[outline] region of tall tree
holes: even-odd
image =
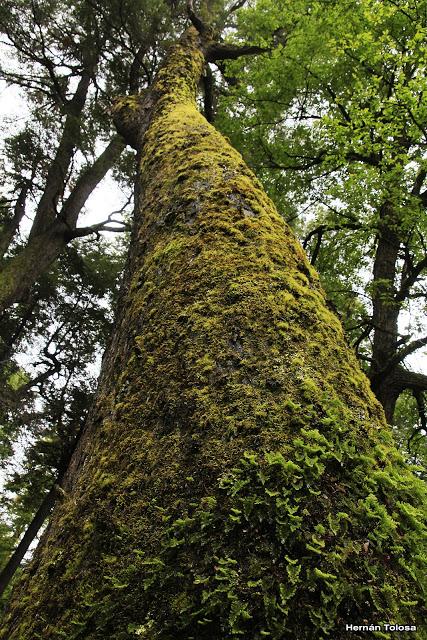
[[[108,112],[110,91],[124,93],[149,85],[162,53],[158,43],[171,30],[170,13],[166,12],[164,2],[116,0],[106,6],[96,0],[81,0],[77,2],[66,0],[5,0],[0,10],[0,30],[3,46],[11,52],[2,65],[1,78],[25,91],[30,114],[26,128],[10,138],[8,148],[8,182],[14,207],[0,229],[0,313],[24,299],[34,284],[48,269],[73,239],[93,234],[111,226],[108,219],[96,227],[78,227],[78,219],[90,195],[111,168],[118,162],[125,145],[120,136],[112,134]],[[15,242],[24,218],[28,213],[32,218],[31,229],[17,251]]]
[[[425,615],[422,586],[426,573],[420,538],[425,530],[425,489],[397,454],[380,408],[343,337],[339,322],[326,306],[318,279],[296,240],[241,157],[196,109],[195,94],[206,61],[238,55],[236,47],[216,44],[208,27],[191,12],[198,31],[191,28],[172,50],[149,92],[118,101],[115,112],[118,128],[138,151],[137,200],[132,242],[114,336],[104,363],[97,400],[69,471],[64,499],[55,511],[47,533],[22,583],[16,590],[2,630],[1,638],[160,638],[306,638],[347,637],[344,623],[421,621]]]
[[[58,217],[62,219],[70,198],[77,204],[76,215],[102,175],[95,172],[97,149],[111,136],[108,112],[112,94],[148,86],[163,55],[165,41],[180,22],[180,2],[168,8],[163,1],[130,3],[120,0],[105,5],[92,0],[24,3],[12,0],[1,6],[1,25],[12,60],[6,59],[2,74],[7,81],[25,90],[30,119],[24,129],[6,140],[6,187],[10,186],[9,201],[2,201],[0,243],[2,266],[16,277],[12,285],[20,288],[12,297],[19,302],[3,314],[0,332],[0,353],[1,463],[10,472],[14,452],[18,450],[18,467],[6,480],[7,493],[1,504],[7,511],[6,520],[13,528],[12,540],[20,541],[16,552],[0,575],[0,589],[6,586],[17,558],[22,556],[38,529],[58,492],[51,487],[62,474],[64,456],[84,420],[93,385],[93,376],[87,367],[96,357],[96,351],[104,348],[109,319],[109,305],[118,263],[115,251],[99,241],[101,231],[125,229],[118,213],[106,215],[104,222],[74,228],[69,219],[64,227],[65,235],[54,233],[58,243],[53,255],[49,256],[48,244],[39,243],[43,256],[34,255],[22,274],[18,267],[21,255],[28,255],[30,245],[47,210],[42,195],[49,185],[52,171],[62,194],[58,202]],[[81,113],[74,118],[73,133],[63,118],[64,101],[70,100],[81,75],[80,58],[90,53],[96,61]],[[70,164],[62,176],[53,170],[57,149],[68,146]],[[115,177],[133,177],[135,163],[122,155],[120,162],[115,161]],[[82,198],[75,198],[75,192],[84,174],[93,176]],[[230,17],[223,10],[216,13],[216,19],[222,23]],[[210,15],[219,3],[208,2],[205,15]],[[99,239],[95,245],[80,241],[88,235]],[[30,231],[27,222],[33,213],[34,220]],[[63,101],[57,94],[58,87],[62,87]],[[86,166],[80,166],[84,154]]]
[[[426,302],[427,252],[425,151],[427,123],[425,104],[427,58],[425,46],[427,27],[425,2],[362,0],[358,2],[329,2],[325,12],[324,3],[300,2],[286,3],[264,0],[242,14],[240,29],[255,41],[266,41],[270,29],[287,42],[287,47],[278,47],[274,57],[236,64],[227,71],[239,83],[224,103],[221,124],[257,170],[279,205],[290,197],[295,205],[286,215],[303,217],[298,227],[313,261],[319,269],[329,294],[341,312],[351,339],[367,367],[373,388],[391,423],[397,398],[407,388],[418,394],[427,390],[427,377],[409,370],[406,358],[427,345],[427,336],[416,332],[416,320],[408,330],[403,322],[409,308],[420,318]],[[362,285],[371,271],[369,287]],[[236,113],[242,119],[236,128]]]

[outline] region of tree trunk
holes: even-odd
[[[392,424],[396,402],[401,391],[393,384],[392,380],[395,367],[388,371],[388,364],[396,355],[398,347],[398,319],[401,305],[395,301],[396,293],[395,281],[396,275],[396,267],[399,254],[400,242],[395,227],[394,215],[389,203],[385,203],[381,209],[380,216],[379,238],[375,257],[373,275],[373,283],[374,289],[372,302],[373,310],[372,320],[374,331],[372,350],[372,363],[370,371],[371,384],[376,396],[383,406],[387,421]]]
[[[0,573],[0,596],[3,594],[9,585],[15,573],[20,566],[23,559],[39,532],[55,503],[58,490],[56,484],[45,496],[42,503],[38,509],[7,563]]]
[[[25,204],[30,185],[30,181],[25,181],[21,188],[14,208],[13,215],[9,220],[2,225],[0,235],[0,260],[2,260],[10,245],[19,227],[21,221],[25,213]]]
[[[196,109],[195,92],[204,64],[199,36],[192,28],[174,48],[146,98],[127,98],[120,103],[121,126],[139,149],[139,173],[133,237],[115,332],[103,366],[97,400],[69,470],[65,498],[54,510],[50,525],[23,580],[15,590],[0,637],[9,640],[35,638],[220,640],[233,637],[287,639],[348,638],[345,624],[421,621],[425,615],[420,584],[426,574],[419,551],[424,485],[405,467],[393,444],[380,407],[345,340],[338,319],[328,310],[316,275],[298,243],[242,159]]]
[[[66,245],[66,233],[68,229],[65,223],[57,220],[47,231],[29,240],[26,246],[15,256],[5,261],[0,271],[0,314],[5,312],[14,302],[22,301],[30,288],[58,257]]]

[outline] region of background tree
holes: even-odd
[[[30,113],[27,127],[8,142],[11,187],[16,196],[16,209],[5,223],[1,244],[6,252],[16,234],[32,199],[35,210],[27,240],[14,255],[6,255],[0,274],[0,308],[5,309],[11,304],[22,299],[73,238],[91,234],[110,226],[107,222],[97,228],[77,229],[78,217],[88,198],[97,185],[117,161],[125,147],[119,136],[113,135],[108,115],[109,95],[147,86],[162,54],[163,43],[172,27],[163,2],[129,2],[118,0],[105,6],[95,0],[72,2],[60,0],[41,0],[29,2],[9,0],[2,4],[0,23],[4,47],[11,49],[12,61],[2,67],[2,76],[9,83],[25,89]]]
[[[0,461],[6,475],[3,479],[5,494],[1,501],[5,527],[9,524],[8,540],[16,544],[32,522],[32,530],[20,552],[21,557],[37,534],[52,506],[57,493],[50,490],[64,472],[77,437],[81,429],[94,392],[99,361],[112,323],[111,308],[116,297],[117,279],[121,271],[122,255],[113,253],[113,247],[101,243],[93,247],[88,244],[77,252],[70,246],[61,256],[54,269],[33,288],[31,300],[16,307],[2,327],[3,335],[8,337],[9,343],[3,342],[2,395],[0,404],[2,429]],[[41,507],[44,517],[38,517],[36,526],[32,518]],[[10,575],[5,584],[0,573],[0,591],[5,587]]]
[[[121,212],[106,212],[104,221],[86,226],[76,224],[90,195],[112,166],[119,184],[131,181],[129,154],[123,156],[124,145],[111,126],[107,111],[111,102],[108,92],[121,93],[148,85],[161,57],[166,33],[171,29],[170,15],[163,2],[114,3],[51,1],[18,2],[4,2],[0,10],[0,25],[4,55],[0,77],[21,90],[26,125],[5,139],[0,228],[0,306],[3,311],[0,332],[1,462],[8,475],[5,482],[4,523],[10,541],[17,542],[57,477],[60,463],[83,422],[95,385],[97,366],[111,323],[111,307],[122,262],[113,244],[100,242],[100,233],[107,230],[122,231],[126,229]],[[99,241],[89,246],[83,239],[88,236]]]

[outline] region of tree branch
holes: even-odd
[[[240,46],[231,44],[213,43],[208,46],[205,52],[205,57],[207,62],[214,62],[218,60],[226,60],[224,59],[234,60],[247,55],[256,55],[262,53],[270,52],[270,49],[253,45],[244,45]]]
[[[81,227],[74,230],[70,235],[72,239],[85,237],[92,234],[98,234],[103,231],[118,232],[124,232],[129,230],[129,226],[125,222],[111,219],[113,220],[106,220],[96,224],[85,227]],[[119,227],[109,226],[108,227],[109,223],[120,225]]]
[[[394,378],[394,385],[402,391],[406,389],[422,392],[427,391],[427,375],[407,370],[400,366]]]
[[[418,278],[425,269],[427,269],[427,255],[410,269],[408,275],[404,278],[398,291],[395,296],[396,302],[401,302],[405,300],[409,295],[411,287],[415,284]]]
[[[214,119],[214,80],[212,72],[208,65],[206,65],[206,73],[203,77],[204,97],[204,115],[208,122],[212,123]]]
[[[90,235],[93,233],[98,234],[102,231],[121,232],[128,231],[130,228],[128,224],[122,220],[117,220],[112,216],[122,213],[129,204],[133,196],[131,195],[121,209],[111,212],[107,219],[101,222],[85,227],[81,227],[76,229],[70,234],[72,238],[83,237]],[[118,225],[120,227],[108,226],[112,224]]]
[[[427,336],[414,340],[409,343],[399,351],[397,353],[394,358],[392,358],[390,362],[393,366],[404,360],[406,357],[422,347],[427,345]]]
[[[232,13],[243,7],[247,2],[247,0],[237,0],[230,8],[227,12]]]
[[[65,221],[71,232],[75,229],[79,213],[92,192],[120,156],[125,147],[125,143],[120,135],[115,135],[108,145],[92,165],[83,172],[79,177],[75,187],[64,204],[60,213],[59,217]]]
[[[421,189],[423,185],[424,181],[427,176],[427,171],[424,169],[420,169],[415,179],[413,187],[411,191],[411,195],[416,196],[420,196]]]
[[[190,20],[193,25],[201,35],[203,35],[209,32],[209,27],[203,21],[195,12],[194,7],[194,0],[187,0],[187,13]]]
[[[339,231],[343,229],[359,230],[363,226],[358,223],[352,223],[343,223],[339,225],[331,226],[326,224],[322,224],[317,227],[309,232],[303,241],[303,248],[306,249],[309,241],[313,236],[321,234],[328,232]]]
[[[416,388],[427,389],[427,376],[406,370],[400,364],[406,357],[420,348],[427,345],[427,335],[425,337],[412,341],[396,353],[393,357],[389,359],[385,366],[371,377],[371,386],[374,391],[380,387],[389,376],[390,378],[390,385],[398,388],[402,390]]]

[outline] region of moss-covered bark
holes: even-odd
[[[362,632],[345,632],[345,624],[396,622],[420,624],[425,614],[422,582],[425,578],[425,496],[422,483],[406,468],[395,449],[379,405],[345,340],[338,319],[327,309],[318,279],[293,236],[240,156],[196,110],[194,95],[204,61],[194,33],[174,49],[156,84],[147,130],[144,135],[133,240],[116,332],[105,363],[96,406],[70,473],[68,494],[55,511],[46,537],[15,595],[0,637],[8,640],[51,639],[206,639],[245,638],[306,639],[367,637]],[[129,121],[144,121],[139,99],[125,103]]]

